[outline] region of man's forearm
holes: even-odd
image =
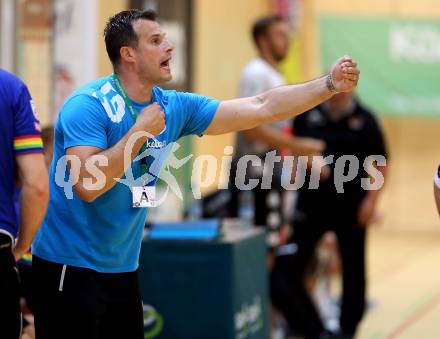
[[[331,97],[332,93],[326,85],[326,77],[322,77],[305,83],[278,87],[256,96],[247,98],[242,98],[224,101],[220,104],[212,122],[204,134],[211,135],[221,134],[235,131],[246,130],[253,128],[259,125],[287,119],[294,117],[312,108]]]
[[[352,58],[348,56],[344,56],[337,61],[332,67],[329,74],[320,78],[301,84],[277,87],[262,94],[252,97],[229,100],[221,102],[211,123],[204,134],[213,135],[249,129],[253,128],[259,125],[287,119],[294,117],[312,108],[328,99],[336,92],[346,92],[353,91],[357,85],[360,72]]]
[[[81,199],[90,202],[109,190],[116,184],[116,180],[122,177],[128,168],[141,149],[143,144],[151,137],[159,134],[165,129],[165,115],[159,104],[155,102],[141,110],[136,119],[135,123],[130,129],[115,145],[104,151],[96,147],[82,146],[72,147],[66,150],[67,155],[73,155],[80,158],[81,163],[79,173],[75,173],[79,178],[79,183],[75,185],[75,191]],[[99,183],[93,184],[94,178],[91,178],[91,172],[88,168],[94,169],[95,166],[102,173],[99,173]],[[102,184],[101,179],[106,181]]]
[[[268,119],[268,122],[283,120],[296,116],[318,105],[331,97],[334,93],[327,87],[327,75],[305,83],[278,87],[268,91],[260,95],[256,96],[257,100],[262,103],[262,108],[265,113],[262,119]]]
[[[109,166],[103,168],[103,171],[106,176],[108,184],[112,184],[110,188],[117,182],[112,179],[120,178],[124,175],[126,170],[131,166],[134,159],[139,153],[144,143],[148,141],[148,137],[144,135],[141,137],[142,130],[135,125],[134,125],[119,142],[112,147],[100,153],[108,159]],[[134,141],[130,146],[129,143],[130,137]]]
[[[120,178],[124,175],[126,170],[131,166],[133,160],[138,154],[143,144],[148,141],[148,137],[144,135],[142,136],[139,134],[146,133],[135,124],[115,145],[106,150],[94,154],[88,157],[81,159],[81,170],[79,176],[79,182],[75,188],[78,195],[84,200],[89,202],[94,200],[99,196],[111,189],[116,183],[116,179]],[[103,187],[99,189],[89,189],[84,186],[84,178],[91,178],[91,175],[84,165],[89,161],[96,164],[94,165],[105,175],[105,183]],[[99,158],[103,158],[107,159],[107,165],[101,165],[97,164]],[[129,142],[132,136],[133,143]]]
[[[31,246],[32,241],[40,226],[46,211],[48,200],[48,192],[46,188],[40,187],[41,183],[35,185],[24,183],[22,187],[20,198],[20,229],[18,237],[18,241],[16,247],[21,254]]]
[[[28,250],[35,235],[39,228],[46,211],[49,195],[48,175],[44,160],[43,154],[37,153],[20,154],[16,158],[17,166],[20,177],[21,186],[20,203],[20,226],[17,243],[14,249],[14,255],[17,260]]]

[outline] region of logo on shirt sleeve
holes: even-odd
[[[99,99],[107,114],[111,121],[115,123],[120,123],[125,115],[125,103],[123,99],[119,94],[113,87],[110,82],[106,82],[100,89],[99,91],[96,91],[91,95]]]

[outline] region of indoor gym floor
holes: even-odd
[[[369,235],[368,258],[369,299],[371,306],[364,319],[357,338],[362,339],[440,339],[440,271],[439,267],[440,255],[440,233],[410,232],[391,232],[372,228]]]

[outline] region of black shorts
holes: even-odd
[[[43,339],[106,339],[110,338],[143,339],[143,309],[139,288],[137,271],[126,273],[100,273],[93,270],[55,263],[33,256],[33,267],[35,287],[35,317],[36,337]]]
[[[22,264],[21,262],[17,262],[17,266],[20,278],[20,296],[25,299],[28,309],[33,313],[34,304],[33,299],[33,295],[32,291],[33,287],[33,278],[32,269],[31,265]]]
[[[12,237],[3,233],[0,233],[0,338],[19,338],[21,330],[21,316],[19,300],[20,296],[19,283],[19,278],[14,257],[12,251]]]

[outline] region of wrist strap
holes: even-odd
[[[326,85],[328,89],[331,93],[335,93],[337,92],[333,82],[333,78],[331,72],[327,75],[326,80]]]

